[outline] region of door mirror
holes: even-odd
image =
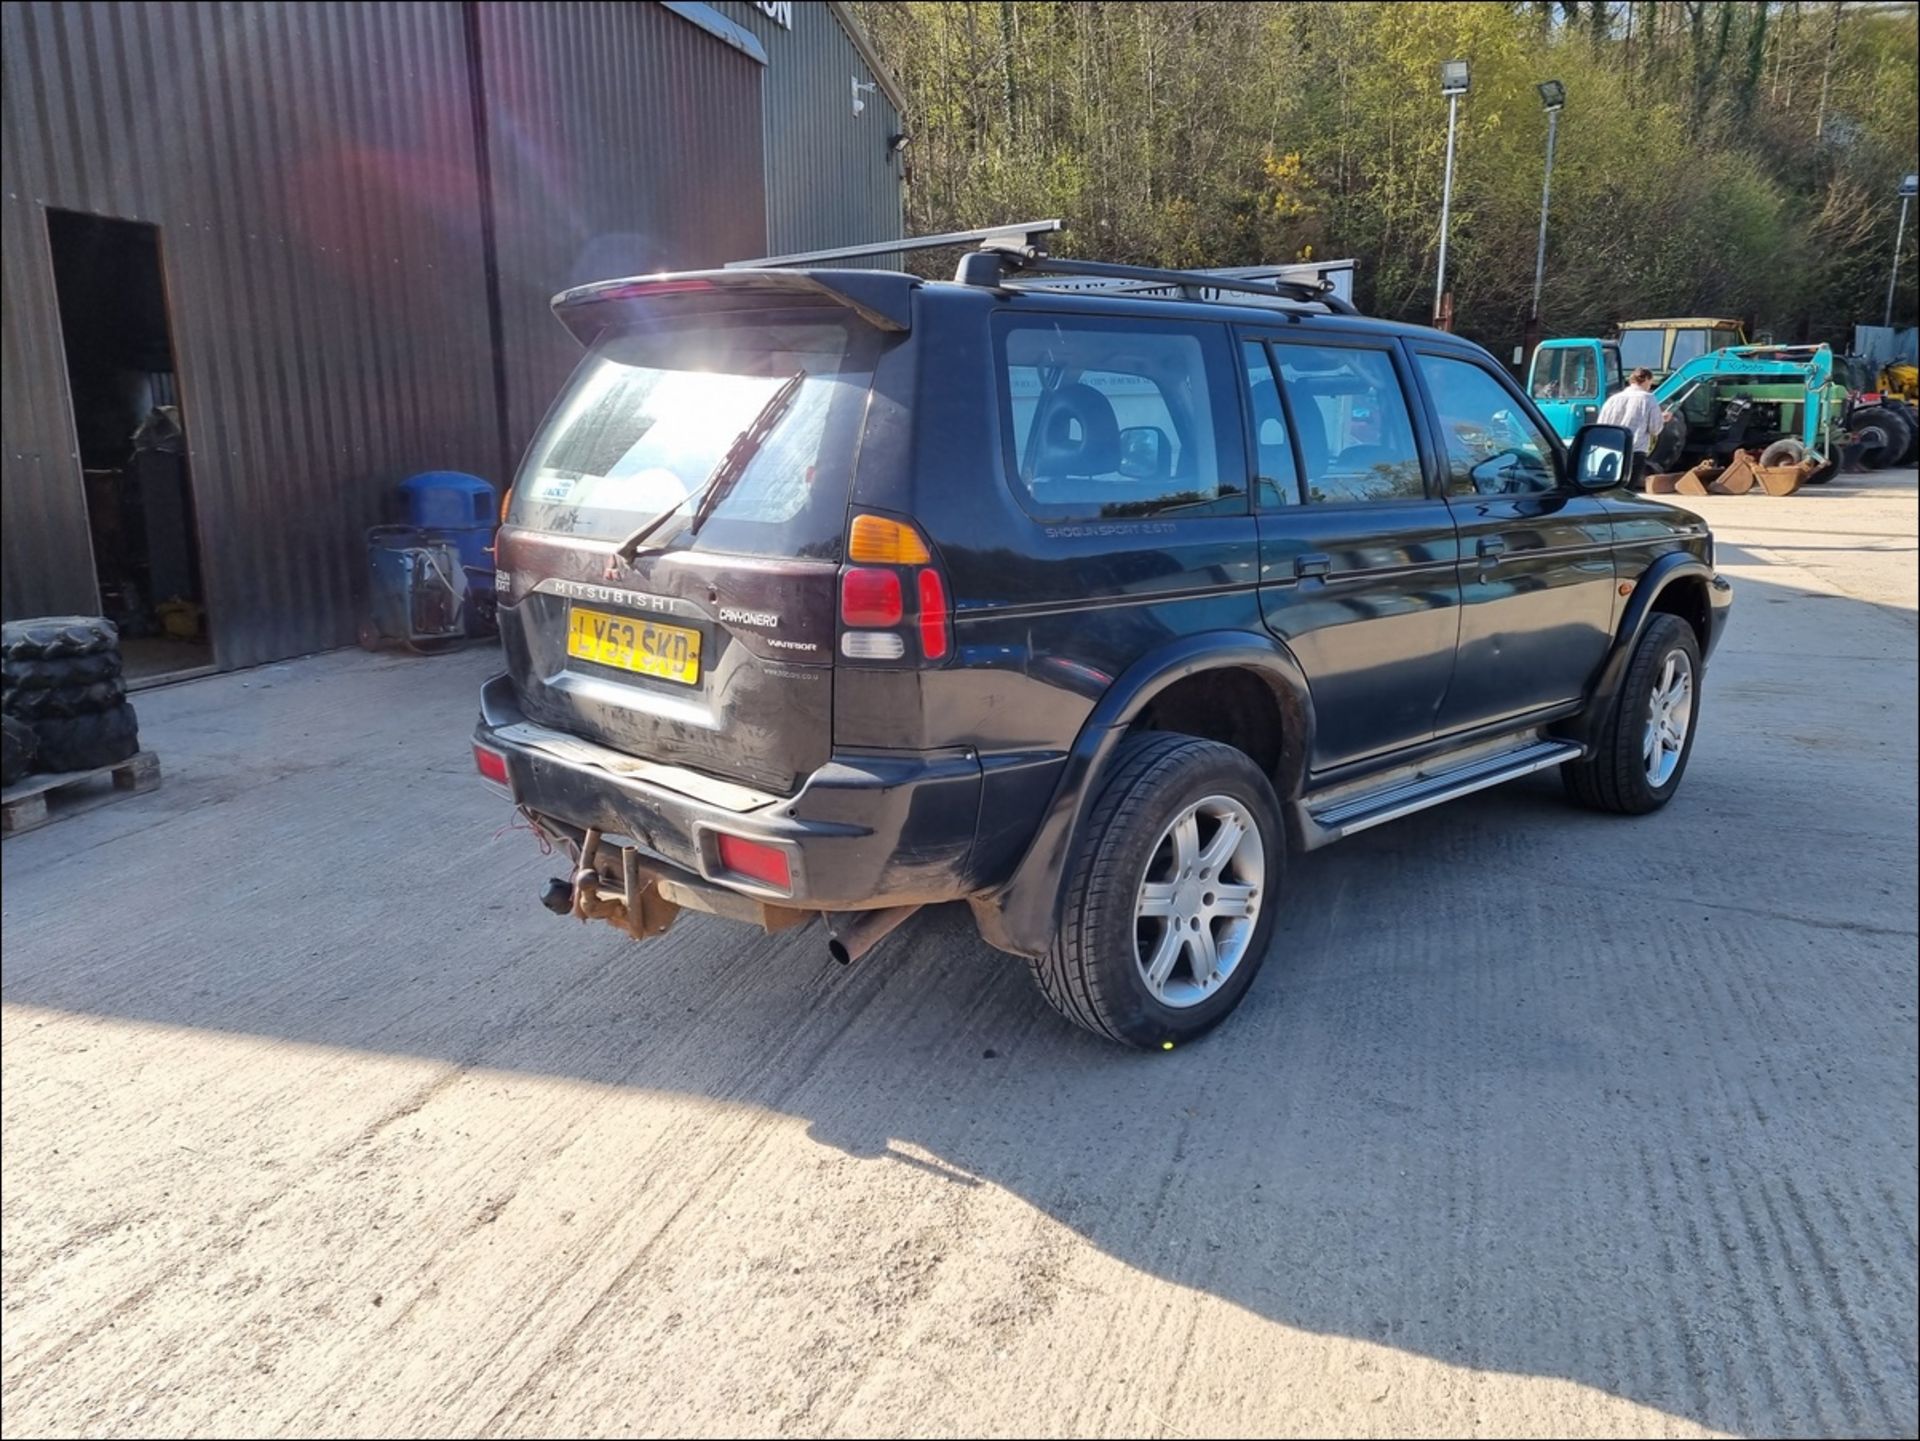
[[[1170,478],[1172,473],[1173,443],[1163,430],[1155,426],[1128,427],[1120,431],[1120,474],[1129,478],[1157,480]]]
[[[1580,428],[1570,448],[1570,469],[1572,482],[1582,490],[1597,491],[1627,484],[1631,474],[1633,451],[1632,433],[1622,426],[1591,424]]]

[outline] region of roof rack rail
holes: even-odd
[[[957,282],[995,289],[1048,288],[1042,279],[1027,285],[1014,283],[1027,276],[1083,277],[1119,283],[1100,288],[1142,298],[1160,298],[1155,291],[1171,291],[1170,299],[1217,300],[1224,291],[1303,304],[1317,304],[1336,314],[1359,315],[1357,308],[1336,292],[1330,279],[1314,282],[1204,270],[1175,270],[1049,256],[1045,238],[1064,229],[1064,221],[1054,218],[831,249],[728,262],[727,269],[829,265],[835,262],[957,246],[978,247],[961,258],[955,277]]]
[[[1335,292],[1333,283],[1240,276],[1200,270],[1176,270],[1046,256],[996,247],[978,259],[966,257],[956,278],[963,282],[1000,287],[1024,274],[1091,277],[1133,284],[1111,287],[1121,293],[1146,298],[1214,300],[1221,291],[1321,305],[1333,313],[1358,316],[1358,308]],[[1020,289],[1046,289],[1045,281],[1030,285],[1014,285]],[[1155,289],[1172,291],[1170,298],[1152,295]]]
[[[769,268],[823,264],[834,261],[872,257],[962,245],[978,245],[998,250],[1017,250],[1023,254],[1045,256],[1045,236],[1064,230],[1064,221],[1055,219],[1009,224],[973,230],[952,232],[832,249],[729,262],[725,268]]]

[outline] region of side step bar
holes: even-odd
[[[1308,814],[1329,840],[1344,837],[1486,788],[1579,758],[1583,747],[1570,741],[1542,739],[1515,749],[1479,756],[1431,773],[1420,775],[1316,807],[1308,800]]]

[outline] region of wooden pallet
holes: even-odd
[[[161,774],[157,754],[143,749],[126,760],[94,769],[32,776],[0,791],[0,835],[13,835],[39,827],[55,817],[48,804],[49,795],[105,777],[111,777],[114,790],[128,794],[149,791],[160,786]]]

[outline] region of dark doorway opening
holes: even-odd
[[[120,627],[125,668],[131,679],[210,667],[213,656],[204,600],[186,432],[180,403],[157,226],[49,208],[48,232],[101,610]]]

